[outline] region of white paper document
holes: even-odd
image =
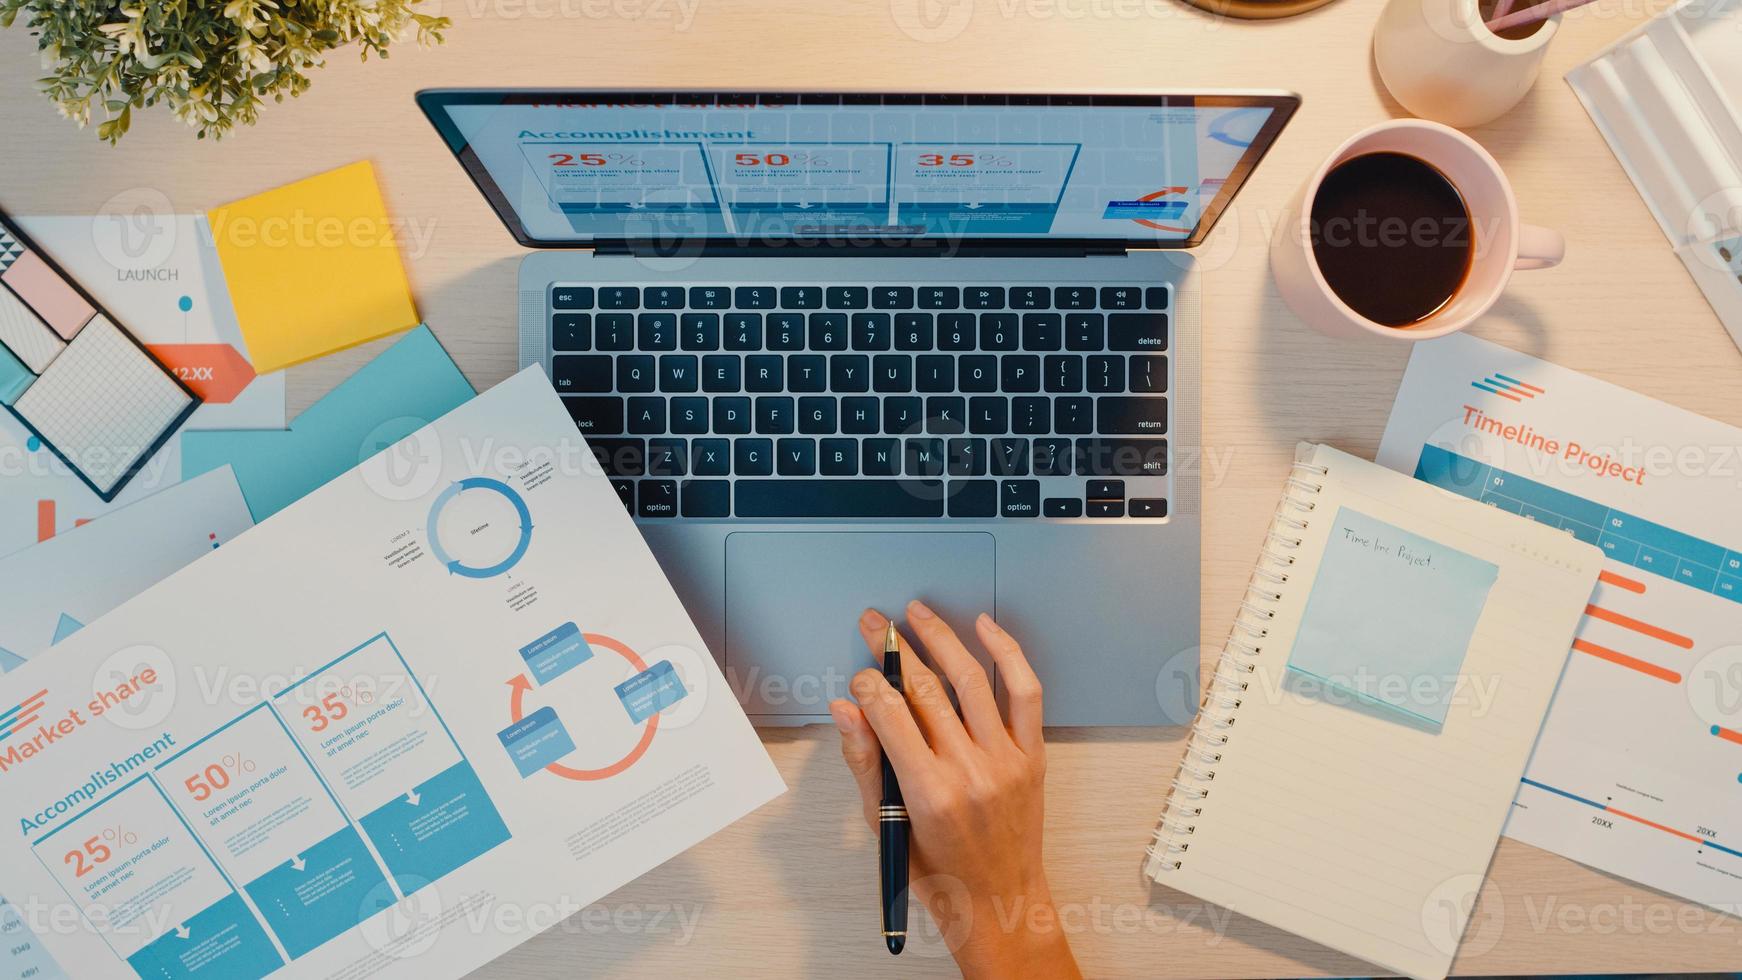
[[[1465,334],[1416,345],[1380,449],[1379,463],[1600,545],[1605,564],[1509,817],[1506,835],[1731,914],[1742,910],[1742,585],[1742,431]]]
[[[781,780],[714,661],[543,374],[533,367],[432,424],[0,678],[0,885],[30,930],[70,977],[169,980],[192,977],[453,978],[473,971],[555,921],[526,911],[582,908],[730,824],[784,791]]]

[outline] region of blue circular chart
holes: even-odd
[[[523,498],[505,482],[485,477],[470,477],[450,485],[439,494],[432,505],[428,520],[427,538],[430,549],[437,559],[451,574],[478,579],[494,577],[510,571],[525,555],[530,545],[533,526],[529,510]],[[462,495],[467,493],[497,495],[512,506],[518,521],[514,543],[504,556],[489,564],[460,560],[442,541],[439,527],[444,510],[456,502],[462,502]],[[463,502],[470,503],[473,498],[467,497]]]

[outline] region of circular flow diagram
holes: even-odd
[[[469,578],[482,579],[505,574],[518,564],[530,546],[533,526],[529,508],[521,495],[502,481],[485,477],[470,477],[451,484],[440,493],[432,505],[428,519],[427,536],[429,547],[436,558],[451,574]],[[466,559],[454,556],[457,549],[450,549],[442,540],[440,526],[443,515],[453,506],[478,507],[480,515],[487,515],[492,507],[500,507],[497,496],[514,510],[517,524],[508,528],[486,518],[471,532],[475,539],[466,543]],[[482,557],[470,554],[474,550],[490,552]],[[512,532],[512,543],[504,532]]]
[[[659,726],[660,716],[656,711],[645,720],[639,740],[623,757],[603,767],[591,769],[582,769],[554,763],[545,766],[544,771],[565,779],[584,782],[602,780],[626,771],[646,754]],[[612,638],[600,634],[586,633],[581,636],[590,645],[607,649],[623,657],[638,674],[646,672],[647,665],[641,656],[628,646]],[[524,698],[533,685],[524,673],[510,680],[510,723],[519,723],[525,716]]]

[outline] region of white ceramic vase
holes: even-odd
[[[1513,108],[1533,86],[1548,46],[1559,29],[1559,15],[1548,20],[1528,36],[1514,40],[1494,34],[1482,21],[1477,0],[1389,0],[1374,33],[1374,55],[1379,74],[1393,97],[1414,115],[1463,129],[1490,122]]]

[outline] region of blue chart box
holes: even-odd
[[[470,764],[463,761],[409,790],[408,794],[362,817],[359,822],[403,893],[410,894],[474,860],[512,837],[498,811]]]
[[[540,685],[546,684],[570,670],[590,660],[594,654],[574,622],[568,622],[520,650],[529,670]]]
[[[615,691],[624,705],[632,721],[638,724],[659,711],[682,700],[688,694],[670,661],[661,661],[615,687]]]
[[[528,777],[576,750],[575,743],[553,709],[547,706],[534,712],[498,734],[503,747],[523,777]]]
[[[1178,198],[1147,201],[1132,200],[1108,202],[1103,214],[1103,219],[1143,219],[1154,220],[1178,218],[1184,214],[1188,201]]]
[[[385,876],[369,853],[356,829],[347,824],[343,829],[246,885],[246,891],[293,960],[352,928],[376,910],[365,908],[364,896],[385,883]]]
[[[153,980],[184,980],[195,977],[222,977],[226,980],[255,980],[275,972],[285,963],[240,896],[233,893],[188,919],[130,956],[127,961],[141,977]]]

